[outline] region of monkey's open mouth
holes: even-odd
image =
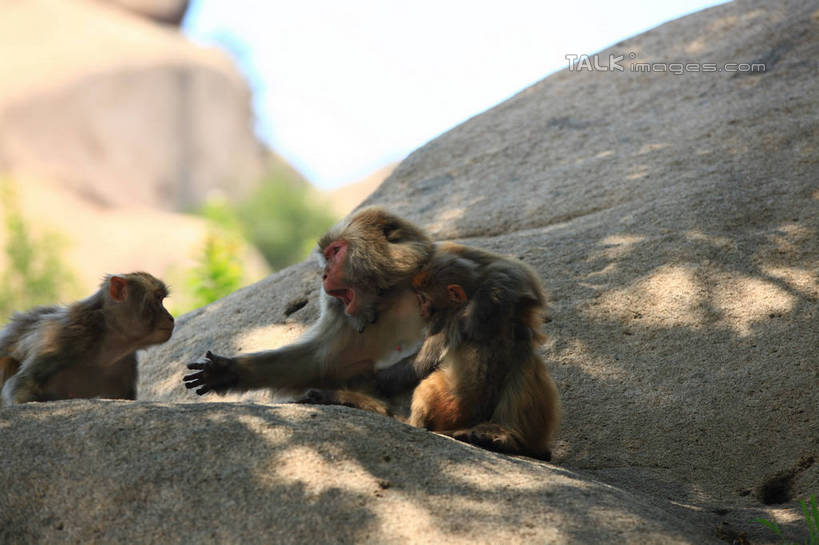
[[[345,305],[345,312],[349,315],[354,316],[358,311],[355,291],[350,288],[343,288],[329,291],[327,294],[338,299]]]

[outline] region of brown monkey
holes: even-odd
[[[491,409],[506,371],[505,350],[491,338],[483,339],[472,338],[466,328],[468,303],[474,296],[478,280],[476,264],[449,254],[437,253],[432,260],[413,280],[419,302],[421,318],[425,320],[427,336],[414,362],[417,375],[430,374],[414,389],[409,421],[411,425],[437,431],[455,430],[470,426],[489,418]],[[492,354],[495,347],[499,348],[501,359]],[[496,319],[497,324],[503,324],[504,320]]]
[[[35,401],[94,397],[135,399],[137,372],[136,350],[167,341],[173,332],[174,319],[161,303],[168,293],[165,284],[148,273],[136,272],[128,274],[107,276],[98,291],[90,297],[65,307],[55,306],[38,307],[23,313],[16,313],[0,334],[0,364],[3,368],[2,400],[4,405]]]
[[[321,315],[315,324],[296,342],[277,349],[226,357],[207,352],[203,360],[188,364],[188,368],[197,371],[182,378],[186,386],[199,394],[267,388],[310,389],[301,402],[339,404],[390,414],[393,408],[363,392],[372,392],[372,383],[366,379],[375,370],[378,389],[389,397],[396,396],[407,385],[410,389],[436,366],[435,357],[423,362],[414,358],[424,338],[425,325],[411,281],[436,251],[450,253],[475,264],[478,278],[503,277],[503,269],[513,276],[516,299],[473,306],[478,310],[467,317],[466,323],[475,334],[492,335],[480,322],[485,312],[492,313],[505,304],[515,316],[507,325],[514,333],[504,338],[517,340],[526,349],[519,362],[529,361],[523,356],[534,353],[534,341],[541,338],[538,330],[545,302],[538,278],[529,268],[486,251],[453,244],[434,245],[422,230],[408,222],[379,208],[370,207],[360,210],[334,227],[319,242],[319,250],[324,263],[321,297]],[[498,395],[499,422],[513,420],[518,427],[504,428],[490,422],[483,426],[457,431],[462,439],[472,433],[472,443],[507,446],[507,451],[538,453],[537,445],[525,446],[512,434],[522,433],[531,438],[537,433],[529,428],[554,431],[557,420],[557,394],[549,396],[554,410],[544,416],[546,422],[539,422],[536,410],[529,419],[506,416],[516,409],[524,410],[537,399],[517,399],[516,393],[544,391],[551,395],[554,386],[540,360],[534,355],[541,368],[519,364],[529,372],[519,371],[508,376],[524,382],[520,387],[505,386]],[[492,300],[492,289],[476,292],[476,300]],[[354,390],[335,390],[350,385]]]
[[[427,337],[415,361],[417,374],[435,368],[414,390],[409,421],[411,425],[443,433],[488,449],[513,454],[522,454],[546,460],[551,460],[550,443],[558,425],[560,408],[557,389],[535,349],[539,339],[540,315],[545,299],[535,273],[523,263],[475,249],[447,244],[414,279],[423,317],[428,325]],[[474,257],[473,261],[457,255]]]
[[[186,387],[195,388],[200,395],[212,390],[218,393],[269,387],[294,389],[321,388],[326,390],[312,390],[304,401],[320,403],[339,403],[351,405],[375,404],[379,413],[387,411],[374,400],[358,396],[353,392],[338,393],[331,389],[341,387],[356,377],[371,375],[374,369],[384,368],[417,352],[423,338],[423,326],[411,280],[429,259],[434,249],[432,242],[422,230],[407,221],[372,206],[359,211],[330,230],[319,242],[319,251],[324,263],[321,297],[321,315],[313,327],[294,343],[277,349],[223,358],[208,351],[203,361],[187,364],[195,372],[184,377]]]

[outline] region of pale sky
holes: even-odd
[[[220,46],[230,52],[252,85],[258,135],[318,187],[329,188],[361,179],[386,164],[400,160],[421,145],[463,121],[495,105],[567,64],[566,54],[590,54],[661,23],[721,2],[697,0],[639,1],[634,0],[561,2],[509,0],[502,2],[431,0],[401,1],[386,0],[308,1],[238,0],[193,0],[184,24],[185,33],[198,43]]]

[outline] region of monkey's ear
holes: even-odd
[[[400,228],[397,224],[393,223],[389,223],[384,225],[382,229],[383,234],[388,242],[396,242],[400,241],[401,237],[401,232]]]
[[[119,276],[112,276],[109,280],[109,292],[112,299],[118,302],[126,301],[127,297],[127,280]]]
[[[466,302],[467,298],[465,292],[461,286],[457,284],[451,284],[447,286],[447,291],[450,302],[455,303],[462,303]]]

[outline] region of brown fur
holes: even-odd
[[[518,311],[518,320],[529,330],[533,337],[533,341],[539,344],[546,340],[541,327],[543,323],[549,320],[546,295],[538,275],[530,266],[518,260],[507,258],[486,250],[450,242],[445,242],[438,245],[438,252],[454,255],[472,262],[478,264],[485,275],[487,270],[498,264],[502,267],[507,267],[509,263],[515,265],[508,269],[515,272],[517,286],[521,289]]]
[[[196,371],[183,378],[187,388],[196,388],[197,394],[266,388],[301,390],[313,389],[305,402],[317,402],[317,389],[322,389],[325,401],[329,403],[340,398],[332,389],[342,388],[373,373],[375,365],[391,363],[398,347],[417,346],[422,339],[423,329],[410,279],[429,259],[434,249],[431,240],[423,231],[409,222],[378,208],[371,207],[360,210],[331,229],[319,242],[319,252],[324,261],[321,301],[323,309],[318,320],[308,332],[294,343],[277,349],[228,357],[208,353],[203,360],[187,365]]]
[[[5,382],[5,381],[12,376],[19,370],[20,366],[20,362],[8,356],[0,358],[0,389]]]
[[[135,399],[137,370],[135,350],[166,341],[173,331],[173,319],[161,303],[167,295],[167,289],[161,281],[146,273],[107,276],[98,291],[88,298],[65,307],[54,306],[38,307],[23,313],[16,313],[0,334],[0,344],[2,400],[7,405],[31,401],[98,397]]]
[[[551,458],[550,445],[558,426],[560,413],[558,392],[542,360],[536,352],[536,343],[543,337],[539,330],[545,297],[535,274],[520,262],[462,246],[446,245],[414,280],[431,333],[419,355],[419,365],[437,367],[414,391],[409,423],[449,435],[485,448],[513,454],[523,454],[547,460]],[[454,285],[463,287],[469,301],[458,296]]]
[[[264,388],[309,390],[298,400],[305,403],[340,404],[403,417],[408,407],[404,400],[417,385],[434,399],[422,420],[437,429],[459,433],[455,426],[470,426],[476,442],[490,438],[485,424],[492,423],[506,439],[491,444],[506,452],[520,452],[543,457],[549,452],[541,446],[551,439],[559,415],[556,390],[534,348],[539,339],[545,300],[537,274],[524,264],[479,249],[453,244],[434,246],[425,232],[408,222],[379,208],[364,208],[338,224],[319,240],[319,252],[324,261],[321,298],[322,313],[313,327],[294,343],[277,349],[226,357],[208,352],[202,360],[187,365],[195,371],[184,377],[185,385],[201,395],[211,391],[219,393]],[[412,281],[436,253],[462,259],[475,272],[476,286],[463,286],[473,297],[458,322],[474,341],[463,343],[449,342],[446,333],[426,335]],[[454,360],[470,367],[457,373],[458,383],[433,377],[449,349],[483,353],[494,345],[492,354],[500,354],[502,363],[469,356]],[[424,341],[418,354],[400,352],[403,359],[396,363],[396,347],[416,346]],[[531,415],[522,414],[530,405],[542,410]],[[527,437],[514,445],[511,439],[522,433]],[[429,375],[429,381],[418,382]]]

